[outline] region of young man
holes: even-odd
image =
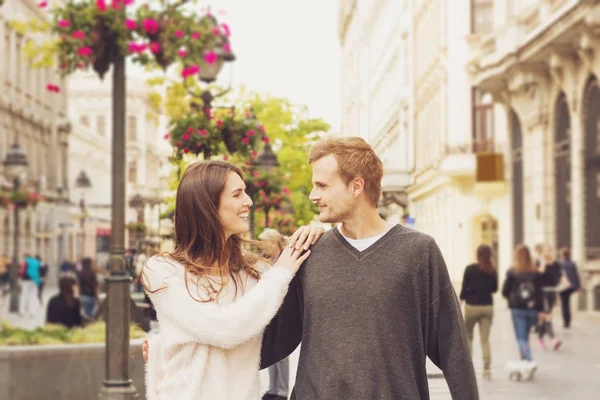
[[[292,282],[282,308],[266,330],[263,340],[262,369],[289,355],[302,342],[296,382],[290,399],[429,399],[426,363],[427,356],[443,371],[453,398],[463,400],[478,400],[477,386],[464,324],[458,301],[439,248],[431,237],[403,226],[389,224],[378,216],[377,203],[380,196],[383,165],[371,147],[361,138],[337,138],[320,141],[311,151],[310,162],[313,167],[313,190],[309,198],[319,206],[321,222],[342,223],[323,235],[311,248],[311,254]],[[290,245],[303,242],[304,234],[293,236]]]

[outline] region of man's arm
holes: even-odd
[[[267,327],[264,333],[262,344],[261,359],[260,369],[265,369],[290,355],[298,346],[301,342],[302,332],[303,300],[301,284],[298,275],[292,279],[282,305],[277,314]]]
[[[453,399],[468,400],[478,400],[479,398],[475,374],[468,342],[466,329],[456,294],[450,280],[446,266],[438,246],[432,241],[429,248],[431,281],[430,279],[431,302],[429,313],[428,346],[427,355],[443,372]]]

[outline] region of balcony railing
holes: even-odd
[[[496,152],[497,147],[494,139],[486,139],[482,140],[475,141],[459,144],[450,145],[446,144],[445,149],[444,156],[451,155],[462,154],[481,153],[485,152],[488,153],[492,153]]]

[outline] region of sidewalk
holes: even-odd
[[[492,381],[484,381],[482,377],[483,367],[479,337],[476,327],[474,342],[474,361],[481,400],[507,400],[515,398],[525,398],[529,400],[568,399],[590,399],[597,398],[600,388],[600,318],[583,314],[574,314],[572,328],[566,332],[562,327],[562,320],[557,312],[554,318],[554,326],[557,336],[563,339],[563,344],[558,352],[540,350],[537,344],[537,336],[532,336],[532,346],[533,356],[538,366],[535,378],[529,382],[517,382],[509,380],[505,364],[518,358],[518,351],[509,311],[504,302],[500,300],[495,307],[495,317],[492,329],[491,341],[492,353]],[[452,400],[444,376],[436,377],[441,371],[428,361],[430,396],[432,400]],[[293,386],[298,360],[299,348],[290,358],[290,391]],[[262,392],[267,392],[269,381],[268,371],[261,371],[261,380]]]

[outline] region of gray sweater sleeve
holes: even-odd
[[[430,294],[430,301],[427,355],[443,372],[453,399],[468,400],[478,400],[479,398],[475,374],[469,348],[466,329],[456,294],[450,280],[446,265],[437,244],[432,240],[429,246]]]

